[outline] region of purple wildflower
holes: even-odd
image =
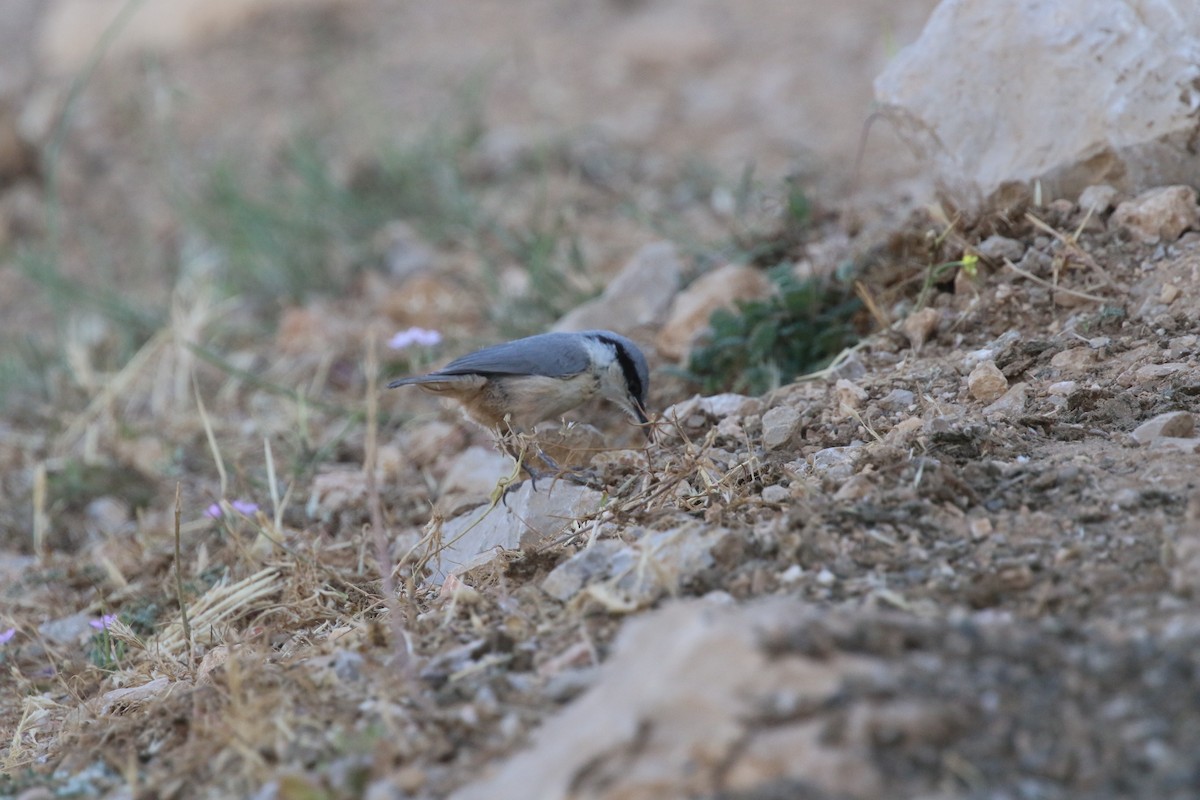
[[[15,636],[16,631],[15,627],[11,627],[5,631],[0,631],[0,645],[6,644],[8,642]]]
[[[244,515],[248,516],[258,511],[259,506],[253,502],[240,500],[235,500],[230,504],[234,510]]]
[[[416,327],[412,327],[406,330],[400,331],[393,335],[386,345],[390,348],[396,350],[403,350],[415,345],[429,347],[439,344],[443,340],[439,331]]]
[[[249,501],[239,500],[234,500],[230,504],[234,511],[246,516],[250,516],[259,510],[259,506],[255,503]],[[213,503],[205,510],[205,516],[214,519],[220,519],[224,514],[222,506],[218,503]]]
[[[117,615],[113,614],[105,614],[99,619],[89,621],[89,625],[95,629],[100,630],[107,630],[113,622],[117,621]]]

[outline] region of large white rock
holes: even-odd
[[[559,535],[574,523],[576,519],[596,511],[605,499],[599,491],[565,481],[543,478],[535,485],[528,480],[509,494],[502,503],[484,505],[445,522],[442,526],[440,539],[432,543],[430,583],[439,584],[450,574],[463,572],[491,561],[504,551],[528,549]]]
[[[1193,0],[945,0],[936,8],[919,39],[901,52],[875,82],[876,97],[903,137],[929,159],[941,186],[951,199],[965,206],[977,206],[1001,189],[1028,187],[1040,179],[1045,200],[1076,197],[1087,185],[1105,183],[1131,193],[1159,184],[1200,184],[1200,162],[1193,149],[1200,98],[1200,4]]]
[[[566,314],[553,326],[553,330],[570,332],[594,329],[608,329],[623,333],[627,333],[640,326],[658,322],[666,312],[682,281],[683,265],[675,245],[662,241],[648,244],[639,249],[599,297],[581,305]]]

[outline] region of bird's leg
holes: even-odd
[[[499,500],[506,505],[507,493],[517,486],[523,468],[527,469],[523,464],[526,452],[524,447],[513,448],[507,438],[498,433],[497,438],[498,447],[504,452],[514,459],[514,467],[511,474],[499,479],[490,497],[493,508]]]

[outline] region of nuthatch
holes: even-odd
[[[642,425],[648,424],[645,407],[648,384],[648,369],[644,355],[631,340],[610,331],[596,330],[573,333],[546,333],[492,346],[463,356],[433,373],[391,381],[387,388],[410,385],[455,399],[470,419],[501,434],[508,429],[527,430],[540,421],[555,418],[598,395],[612,401]]]

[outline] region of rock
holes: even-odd
[[[119,533],[131,522],[131,511],[128,503],[120,498],[111,496],[103,496],[90,501],[86,508],[86,514],[90,523],[101,536],[107,537]]]
[[[610,572],[615,555],[627,547],[622,541],[613,539],[595,541],[588,547],[555,567],[542,581],[541,588],[548,594],[561,601],[566,601],[577,594],[587,583],[606,577]]]
[[[1084,213],[1090,212],[1093,216],[1105,214],[1112,208],[1119,193],[1115,188],[1107,184],[1099,184],[1086,187],[1080,194],[1078,200],[1078,205]]]
[[[544,422],[538,424],[534,430],[538,445],[554,462],[563,467],[583,466],[589,463],[595,454],[605,449],[607,442],[606,437],[594,426],[583,423]]]
[[[725,393],[706,397],[697,395],[668,407],[662,414],[663,426],[660,434],[668,438],[705,431],[715,424],[731,418],[739,418],[760,412],[763,404],[760,399],[733,393]]]
[[[673,244],[669,242],[657,242],[643,246],[626,265],[600,296],[576,308],[562,317],[552,328],[557,331],[579,331],[593,329],[609,329],[619,332],[628,332],[640,326],[656,323],[664,315],[682,280],[683,265]]]
[[[1138,368],[1134,374],[1137,381],[1142,382],[1148,382],[1158,380],[1170,376],[1187,369],[1187,365],[1183,363],[1165,363],[1161,364],[1148,364]]]
[[[1189,186],[1177,185],[1152,189],[1118,205],[1110,220],[1110,226],[1126,229],[1137,239],[1145,243],[1173,243],[1187,230],[1200,227],[1200,210],[1197,206],[1197,191]]]
[[[1075,392],[1078,387],[1078,382],[1071,380],[1056,382],[1047,386],[1046,391],[1048,394],[1066,397]]]
[[[977,248],[979,254],[984,257],[997,263],[1003,263],[1006,259],[1015,263],[1019,261],[1025,253],[1026,247],[1024,243],[1010,238],[998,235],[992,235],[979,244]]]
[[[673,300],[665,323],[656,340],[656,345],[660,354],[667,358],[679,360],[684,358],[697,338],[708,328],[712,313],[719,308],[733,308],[736,302],[763,298],[769,295],[774,287],[761,269],[741,264],[730,264],[704,275],[678,294]]]
[[[394,279],[403,280],[432,269],[435,259],[435,252],[420,236],[409,223],[398,220],[387,224],[376,234],[375,244],[386,270]]]
[[[829,374],[831,378],[838,379],[857,380],[863,377],[867,374],[867,368],[862,362],[857,353],[852,353],[835,366],[832,366]]]
[[[836,381],[834,389],[839,405],[854,410],[860,408],[869,396],[866,390],[849,380],[843,378]]]
[[[44,622],[37,627],[39,635],[53,644],[62,645],[76,645],[90,637],[98,631],[90,625],[99,615],[83,611],[64,617]]]
[[[769,486],[764,487],[760,495],[763,502],[770,504],[779,505],[786,504],[791,498],[791,493],[789,488],[779,484],[774,484]]]
[[[838,482],[846,480],[853,475],[857,464],[862,455],[862,447],[857,445],[825,448],[811,455],[807,461],[807,471],[813,474],[831,482]]]
[[[504,503],[484,505],[443,523],[438,537],[430,545],[434,552],[429,553],[432,572],[429,581],[439,585],[449,574],[462,572],[489,562],[497,556],[498,551],[528,548],[560,534],[578,518],[596,511],[602,503],[604,495],[594,490],[564,481],[539,481],[537,490],[529,480],[506,496]]]
[[[863,474],[856,474],[847,479],[834,493],[834,500],[841,502],[853,503],[860,501],[869,496],[879,484],[873,477]]]
[[[1095,351],[1087,347],[1078,347],[1062,351],[1052,356],[1050,363],[1052,367],[1068,374],[1076,374],[1085,373],[1097,361],[1097,355]]]
[[[480,503],[487,499],[495,488],[499,480],[511,474],[514,468],[514,463],[512,458],[492,448],[475,445],[464,450],[453,458],[438,488],[437,508],[441,514],[452,515],[466,506]]]
[[[991,403],[1003,395],[1008,389],[1008,380],[992,360],[980,362],[970,373],[967,380],[968,393],[976,400],[983,403]]]
[[[801,416],[798,410],[788,405],[781,405],[770,409],[763,414],[762,419],[763,441],[765,447],[769,450],[777,449],[787,443],[795,432],[800,421]]]
[[[923,345],[936,330],[940,316],[936,309],[926,307],[907,316],[901,326],[913,349],[919,351]]]
[[[899,388],[895,388],[877,402],[880,408],[886,411],[895,412],[908,410],[915,404],[915,395],[912,391]]]
[[[307,517],[329,523],[346,513],[357,515],[360,510],[365,509],[368,496],[365,471],[359,467],[336,466],[324,467],[314,476],[310,493],[305,509]]]
[[[400,450],[413,466],[420,467],[429,467],[443,457],[459,452],[465,444],[466,436],[462,426],[438,420],[432,420],[400,435]]]
[[[18,110],[15,105],[7,102],[0,102],[0,187],[5,187],[16,182],[23,177],[28,177],[37,173],[37,153],[34,147],[22,137],[19,126]]]
[[[916,433],[922,429],[924,424],[922,419],[916,416],[912,416],[902,420],[892,427],[884,436],[884,441],[892,445],[899,445],[904,443]]]
[[[213,2],[209,0],[173,0],[167,3],[151,3],[126,19],[120,27],[120,35],[106,43],[105,54],[109,59],[147,51],[162,53],[178,51],[246,27],[252,21],[273,7],[301,5],[293,0],[246,0],[239,2]],[[127,10],[123,0],[57,0],[48,4],[38,35],[39,60],[49,71],[60,74],[72,73],[83,67],[96,50],[102,34]],[[332,5],[340,0],[303,0],[303,5]]]
[[[834,742],[824,735],[830,720],[777,712],[777,722],[769,726],[755,725],[772,697],[787,708],[822,709],[848,681],[865,679],[878,660],[836,652],[816,657],[789,652],[773,654],[762,644],[771,631],[797,628],[805,607],[789,600],[723,607],[702,600],[675,604],[627,622],[592,687],[534,733],[530,748],[500,763],[491,775],[476,780],[451,795],[452,800],[513,800],[530,797],[530,776],[537,776],[537,797],[602,799],[664,797],[771,796],[772,787],[811,786],[813,796],[882,797],[884,783],[872,761],[869,743],[874,723],[851,727]]]
[[[1193,415],[1186,411],[1174,411],[1160,414],[1141,424],[1134,429],[1130,435],[1133,440],[1139,444],[1146,445],[1157,439],[1164,437],[1189,438],[1193,436],[1195,429],[1195,420]]]
[[[985,416],[996,414],[1007,416],[1012,416],[1023,412],[1027,404],[1028,398],[1027,384],[1023,382],[1014,385],[997,400],[984,408],[983,412]]]
[[[494,180],[513,176],[525,165],[529,163],[536,157],[537,149],[529,135],[514,127],[506,126],[488,127],[479,138],[469,154],[468,170],[474,178]]]
[[[984,347],[968,353],[964,359],[963,368],[967,370],[972,369],[981,362],[988,360],[994,360],[1015,344],[1022,338],[1022,334],[1014,329],[1010,329]]]
[[[985,0],[945,0],[936,7],[919,39],[902,50],[875,81],[876,98],[903,137],[931,162],[937,181],[959,206],[982,206],[989,197],[1003,201],[1012,189],[1028,195],[1035,179],[1047,198],[1076,196],[1087,185],[1108,182],[1125,191],[1137,191],[1166,182],[1200,185],[1200,163],[1191,144],[1200,97],[1200,4],[1185,0],[1136,3],[1125,0],[1063,0],[1000,4]]]
[[[1173,545],[1173,557],[1170,564],[1171,589],[1180,594],[1193,597],[1200,596],[1200,499],[1193,495],[1189,501],[1183,524],[1179,526]]]
[[[167,677],[159,677],[140,685],[115,689],[107,692],[99,698],[100,706],[99,714],[103,716],[118,715],[127,715],[149,702],[154,701],[172,688],[173,684]]]
[[[1200,448],[1200,439],[1194,438],[1160,437],[1153,440],[1150,444],[1150,450],[1162,451],[1167,450],[1188,453],[1196,453]]]
[[[589,596],[607,606],[609,610],[624,613],[648,606],[665,594],[677,592],[681,586],[702,571],[716,565],[716,552],[727,558],[731,553],[728,543],[736,543],[729,529],[711,527],[691,520],[683,525],[668,530],[644,532],[632,546],[618,540],[601,540],[556,567],[543,581],[542,590],[562,601],[568,600],[590,585]],[[645,569],[647,563],[653,563],[654,569]]]
[[[1178,286],[1170,283],[1166,283],[1161,287],[1159,300],[1164,304],[1169,305],[1175,301],[1181,295],[1182,291]]]

